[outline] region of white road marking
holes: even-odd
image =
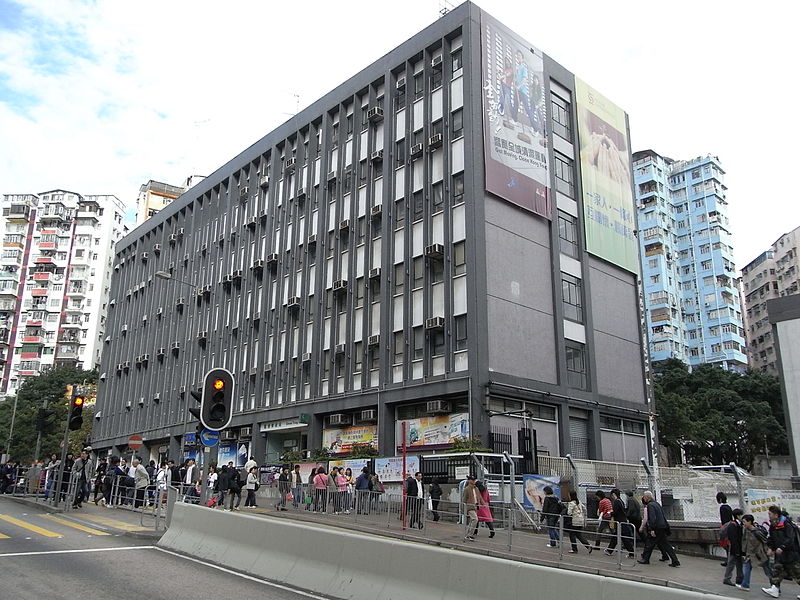
[[[300,590],[277,583],[264,580],[245,574],[232,571],[227,568],[168,550],[155,546],[154,549],[171,555],[222,571],[228,574],[234,575],[251,581],[286,591],[317,600],[329,600],[328,598],[313,593]]]
[[[153,549],[155,547],[153,546],[135,546],[131,547],[122,547],[104,548],[82,549],[59,550],[45,551],[39,551],[21,552],[0,554],[0,558],[8,557],[23,556],[49,555],[58,554],[80,553],[99,552],[121,551],[128,550]]]

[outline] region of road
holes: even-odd
[[[199,600],[223,598],[261,598],[269,600],[324,600],[323,596],[290,589],[156,548],[151,541],[124,536],[125,526],[115,530],[112,526],[92,527],[76,513],[76,519],[62,515],[51,515],[0,497],[0,563],[3,573],[0,598],[38,599],[125,600],[143,600],[159,598],[174,600]]]

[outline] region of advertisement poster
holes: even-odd
[[[377,425],[366,425],[336,429],[327,429],[323,430],[323,447],[329,450],[333,453],[346,453],[351,451],[354,444],[368,444],[377,450],[378,444]]]
[[[405,420],[406,426],[406,441],[407,447],[414,448],[451,445],[456,438],[469,438],[469,417],[467,413],[454,414]],[[402,425],[403,421],[399,421],[396,426],[397,439],[402,441]]]
[[[233,462],[235,466],[243,466],[244,462],[240,465],[237,464],[237,445],[234,443],[228,443],[224,444],[219,444],[217,465],[221,466],[226,465],[230,462]]]
[[[329,460],[329,468],[336,467],[340,467],[344,469],[351,469],[353,476],[356,477],[360,474],[363,468],[368,466],[370,459],[366,458],[362,458],[358,459]]]
[[[525,508],[540,511],[545,497],[544,487],[550,486],[556,496],[560,500],[560,477],[523,474],[523,505]]]
[[[403,463],[402,457],[391,457],[387,458],[375,458],[375,471],[382,482],[396,482],[404,480],[402,467]],[[420,461],[418,456],[406,456],[406,472],[412,475],[420,470]]]
[[[544,98],[543,58],[541,53],[486,13],[481,12],[482,92],[486,190],[493,194],[546,218],[551,219],[551,202],[549,194],[548,154],[546,130],[546,112]]]
[[[299,463],[295,463],[300,465],[300,469],[301,479],[304,482],[309,482],[312,472],[317,470],[321,466],[326,468],[326,473],[328,469],[326,462],[303,462]],[[294,465],[292,465],[292,470],[294,469]]]
[[[768,506],[775,505],[779,506],[784,510],[796,521],[800,515],[800,493],[791,491],[781,491],[757,489],[747,489],[745,493],[747,512],[753,515],[757,523],[768,523]]]
[[[585,226],[587,251],[633,273],[638,273],[638,246],[634,235],[635,223],[630,157],[630,147],[627,132],[626,116],[624,111],[576,77],[576,93]]]
[[[268,465],[261,466],[259,470],[260,474],[260,485],[270,485],[276,483],[282,467],[284,465],[272,464],[266,464]]]

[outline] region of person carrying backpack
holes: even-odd
[[[764,593],[777,599],[780,595],[780,586],[783,579],[792,579],[796,581],[800,580],[800,547],[798,543],[799,532],[796,526],[787,515],[777,505],[771,505],[768,510],[770,525],[767,544],[775,559],[775,563],[772,575],[770,579],[771,587],[767,588],[761,588]]]
[[[736,579],[735,584],[740,585],[743,579],[743,551],[742,547],[743,539],[743,529],[740,520],[743,514],[742,510],[738,508],[732,511],[733,518],[726,526],[726,536],[729,542],[728,551],[728,559],[723,579],[723,584],[731,586],[735,585],[730,579],[736,569]]]
[[[755,566],[760,566],[763,570],[769,582],[772,576],[772,569],[769,561],[767,541],[768,537],[768,533],[762,526],[755,523],[753,515],[748,514],[742,517],[743,532],[742,543],[743,565],[743,577],[741,583],[735,586],[748,592],[750,588],[751,569]]]

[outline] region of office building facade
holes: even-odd
[[[647,395],[636,274],[638,270],[626,115],[609,102],[591,104],[602,96],[472,4],[467,2],[390,52],[253,145],[132,232],[116,247],[109,319],[111,341],[103,354],[94,447],[121,453],[130,434],[142,433],[150,457],[192,452],[191,394],[210,367],[226,367],[237,378],[233,422],[221,435],[229,453],[253,454],[261,462],[277,461],[287,453],[324,448],[337,455],[368,444],[384,456],[394,456],[404,444],[411,453],[445,450],[460,440],[477,437],[492,449],[636,462],[649,451]]]
[[[746,329],[748,354],[751,367],[775,375],[779,374],[773,329],[768,310],[768,300],[781,297],[800,294],[800,260],[798,256],[798,248],[800,240],[800,226],[782,236],[768,249],[742,269],[742,288],[744,295],[744,320]]]
[[[7,194],[3,196],[2,219],[3,251],[0,266],[0,352],[3,370],[1,393],[13,394],[26,378],[35,376],[58,365],[69,365],[89,370],[99,367],[103,342],[114,245],[124,236],[124,205],[113,195],[83,195],[65,190],[53,190],[39,194]]]
[[[707,156],[684,161],[675,161],[648,150],[633,153],[633,172],[639,223],[638,237],[642,256],[645,310],[650,356],[653,362],[673,358],[679,359],[691,366],[708,363],[717,364],[726,369],[744,371],[747,364],[741,306],[733,254],[733,243],[729,227],[724,172],[717,157]]]

